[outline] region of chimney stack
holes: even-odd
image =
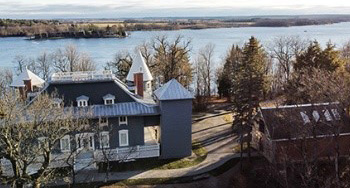
[[[23,80],[25,87],[26,93],[32,92],[32,84],[31,80]]]
[[[144,90],[143,77],[143,73],[141,72],[139,73],[134,73],[134,78],[135,92],[136,94],[142,97],[144,96]]]

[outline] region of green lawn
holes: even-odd
[[[192,146],[192,150],[195,155],[194,156],[178,159],[161,159],[157,158],[139,159],[135,161],[131,162],[124,163],[112,162],[109,164],[112,166],[111,171],[114,172],[133,171],[142,170],[163,169],[161,170],[184,168],[196,165],[202,162],[206,159],[207,155],[207,152],[205,148],[201,146],[201,144],[197,142],[193,142]],[[105,164],[100,164],[100,172],[105,172]]]

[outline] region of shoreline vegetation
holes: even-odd
[[[123,38],[128,36],[128,32],[133,31],[171,30],[190,29],[226,28],[239,27],[285,27],[296,26],[319,25],[331,24],[350,21],[350,15],[311,15],[307,16],[271,16],[249,17],[232,17],[188,18],[153,18],[131,19],[85,19],[75,20],[71,19],[61,20],[54,20],[0,19],[0,37],[27,37],[34,40],[49,39],[76,38]]]

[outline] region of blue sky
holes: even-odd
[[[0,0],[0,17],[4,18],[111,18],[134,17],[165,17],[174,16],[178,17],[187,16],[238,16],[261,15],[281,15],[304,14],[350,14],[350,1],[348,0],[291,0],[199,0],[109,0],[12,0]]]

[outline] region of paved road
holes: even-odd
[[[236,136],[232,134],[231,128],[232,122],[226,122],[224,118],[225,114],[220,116],[217,116],[205,119],[201,121],[194,123],[192,127],[192,138],[194,141],[198,141],[202,143],[202,145],[206,147],[208,154],[233,154],[233,148],[237,145]],[[221,113],[225,113],[224,111]],[[229,114],[226,115],[229,116]]]

